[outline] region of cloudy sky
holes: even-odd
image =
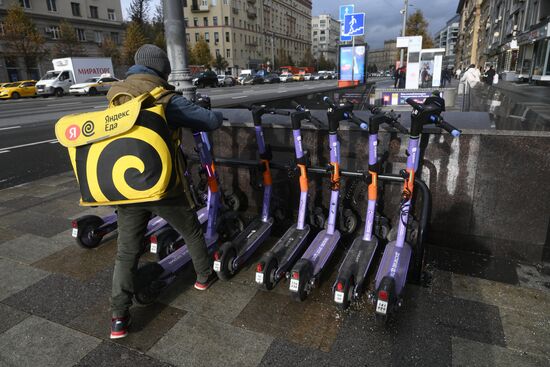
[[[355,12],[364,12],[366,15],[366,39],[371,48],[382,48],[384,40],[394,38],[400,35],[402,24],[402,16],[400,12],[404,5],[403,0],[364,0],[360,1],[344,0],[312,0],[313,6],[312,15],[326,14],[330,14],[337,19],[340,5],[355,4]],[[455,15],[459,0],[409,0],[409,11],[413,12],[417,9],[422,10],[429,23],[430,34],[432,34],[442,28],[447,21]],[[130,4],[130,0],[122,0],[122,8],[126,19],[126,10]],[[151,9],[154,9],[155,5],[160,0],[152,0],[152,4]]]

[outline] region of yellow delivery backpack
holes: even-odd
[[[63,116],[55,125],[55,133],[59,142],[68,149],[71,162],[79,184],[81,196],[80,204],[86,206],[126,204],[161,200],[179,180],[176,166],[179,148],[179,130],[171,131],[167,124],[162,105],[154,103],[169,92],[159,86],[150,92],[138,96],[121,105],[112,105],[118,96],[114,96],[107,110]]]

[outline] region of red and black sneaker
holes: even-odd
[[[212,271],[211,273],[205,281],[201,281],[197,279],[196,283],[194,284],[194,288],[201,291],[207,290],[218,278],[216,272]]]
[[[113,339],[117,339],[126,337],[128,334],[128,329],[130,325],[131,321],[130,315],[125,317],[117,318],[112,318],[111,325],[111,331],[110,338]]]

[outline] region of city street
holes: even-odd
[[[64,97],[34,98],[0,101],[0,165],[3,169],[0,178],[0,189],[8,187],[69,170],[70,166],[67,155],[66,150],[57,143],[54,132],[54,124],[60,117],[70,114],[103,109],[107,107],[107,102],[105,96],[83,97],[65,96]],[[262,85],[199,89],[198,92],[210,96],[214,107],[223,107],[246,103],[251,103],[289,97],[310,92],[314,93],[335,88],[337,82],[333,80],[324,81],[297,82]]]

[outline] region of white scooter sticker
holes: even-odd
[[[334,301],[337,303],[343,303],[344,299],[344,293],[339,291],[335,291],[334,297]]]
[[[73,228],[72,231],[72,237],[76,238],[78,235],[78,230],[77,228]]]
[[[218,272],[221,271],[221,262],[217,260],[215,262],[214,260],[213,267],[214,271]]]
[[[264,278],[264,274],[261,272],[256,272],[256,276],[255,277],[256,283],[261,284],[263,284]]]
[[[380,300],[378,300],[377,303],[376,312],[383,315],[386,315],[387,312],[388,302]]]
[[[298,292],[299,286],[299,280],[297,279],[291,279],[290,283],[289,290],[294,292]]]

